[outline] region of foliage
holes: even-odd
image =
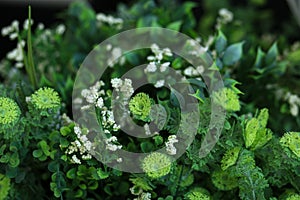
[[[0,199],[156,199],[162,200],[229,199],[255,200],[260,199],[299,199],[300,189],[300,118],[299,61],[300,42],[292,43],[298,30],[294,22],[288,23],[289,18],[282,19],[283,24],[276,25],[275,14],[266,0],[253,0],[234,4],[227,1],[205,0],[201,3],[189,2],[142,0],[129,5],[120,4],[117,12],[112,15],[97,13],[84,1],[73,2],[61,16],[63,23],[52,27],[32,26],[31,9],[22,29],[17,21],[2,30],[2,34],[17,42],[16,48],[0,62],[0,78],[4,80],[0,85]],[[161,44],[152,44],[149,49],[142,49],[124,53],[120,47],[113,45],[106,45],[106,54],[119,60],[107,60],[108,67],[101,80],[95,78],[96,74],[86,72],[87,81],[96,80],[90,87],[81,86],[80,97],[72,100],[72,91],[78,69],[91,49],[107,38],[125,30],[147,26],[168,28],[188,35],[193,39],[182,45],[183,49],[201,58],[198,51],[193,51],[198,42],[212,59],[211,65],[190,67],[190,63]],[[87,128],[72,119],[72,107],[88,113],[94,112],[101,135],[95,134],[97,130]],[[143,76],[151,83],[138,88],[130,77],[122,77],[125,73],[146,62],[145,69],[134,74],[137,79]],[[224,110],[225,119],[220,130],[211,121],[214,113],[212,109]],[[120,151],[143,153],[145,157],[136,159],[136,163],[129,163],[119,155]],[[125,164],[135,166],[138,162],[143,173],[129,173],[110,167]],[[216,144],[206,156],[200,156],[199,152],[205,140],[209,144]],[[225,86],[212,92],[207,85],[218,86],[218,72]],[[200,7],[204,12],[199,16],[193,15]],[[282,27],[282,37],[274,31]],[[100,60],[104,54],[95,57]],[[82,120],[89,121],[84,115]],[[176,70],[176,75],[169,73]],[[184,78],[177,79],[177,75]]]

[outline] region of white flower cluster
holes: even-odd
[[[197,76],[202,75],[205,69],[204,69],[203,65],[201,65],[195,68],[192,66],[186,68],[183,73],[185,76]]]
[[[92,158],[91,154],[89,152],[94,149],[94,148],[91,141],[90,142],[86,135],[87,134],[84,134],[79,126],[75,126],[74,128],[74,132],[76,135],[78,139],[70,143],[70,144],[66,150],[65,153],[70,155],[73,154],[71,158],[71,161],[72,163],[81,164],[81,160],[79,159],[75,153],[79,153],[80,156],[81,154],[81,159],[84,160],[88,160]]]
[[[171,155],[175,155],[177,153],[177,149],[175,148],[174,143],[177,143],[178,141],[177,137],[175,136],[177,135],[172,135],[168,137],[168,141],[166,143],[166,149],[167,153]]]
[[[90,104],[86,106],[89,107],[92,105],[96,106],[97,107],[102,108],[104,106],[103,102],[103,98],[99,96],[105,94],[105,91],[102,89],[101,91],[101,87],[104,86],[104,82],[103,81],[99,81],[95,83],[96,84],[92,86],[88,89],[83,89],[81,92],[81,96],[85,98],[85,100]],[[84,109],[85,107],[81,108]]]
[[[223,9],[220,9],[218,15],[219,13],[219,18],[218,16],[217,21],[216,28],[220,29],[219,28],[224,24],[224,25],[229,23],[232,22],[232,21],[234,17],[232,12],[225,8],[221,8]]]
[[[119,47],[114,47],[110,44],[109,43],[106,47],[106,49],[109,53],[110,51],[110,56],[107,61],[107,65],[110,67],[113,67],[115,64],[120,63],[118,64],[123,65],[125,63],[125,59],[124,55],[122,58],[122,49]]]
[[[25,45],[25,41],[21,40],[19,40],[17,44],[17,47],[11,51],[7,53],[7,58],[16,62],[15,66],[18,68],[22,68],[23,66],[23,48]],[[18,39],[19,33],[19,22],[16,20],[15,20],[10,24],[12,25],[2,28],[1,32],[2,36],[10,36],[8,37],[12,40]]]
[[[111,26],[115,26],[117,29],[121,29],[123,25],[123,19],[119,18],[116,18],[110,15],[106,15],[102,13],[98,13],[96,16],[97,22],[98,20],[98,25],[100,26],[104,23],[106,23]]]
[[[147,135],[151,135],[151,133],[149,125],[146,123],[144,126],[145,134]]]
[[[122,148],[122,145],[118,145],[114,143],[117,143],[117,138],[114,136],[111,137],[105,140],[106,145],[106,149],[110,150],[111,151],[117,151],[117,150]],[[118,157],[117,162],[118,160],[122,162],[122,158],[121,157],[121,161]]]
[[[132,80],[126,78],[124,81],[122,79],[118,78],[115,78],[111,80],[112,87],[122,96],[117,96],[116,99],[118,99],[122,97],[122,99],[124,102],[125,100],[124,105],[126,105],[128,104],[128,100],[134,92],[134,89],[132,85]]]
[[[29,27],[29,21],[30,20],[26,19],[23,24],[23,27],[26,31]],[[30,22],[31,23],[31,27],[32,26],[34,22],[32,18]]]
[[[162,61],[164,56],[170,57],[173,55],[170,49],[168,48],[160,49],[158,45],[156,44],[152,44],[151,46],[151,50],[153,54],[154,52],[154,56],[148,56],[147,58],[150,62],[147,66],[144,71],[146,73],[153,73],[157,71],[159,68],[159,71],[163,73],[163,72],[167,71],[168,67],[170,66],[170,62],[166,62],[162,63],[160,62]],[[165,83],[165,80],[161,79],[156,82],[154,86],[157,88],[163,87]]]
[[[135,200],[151,200],[151,193],[147,192],[145,192],[140,188],[138,188],[135,186],[134,186],[129,189],[131,193],[131,194],[136,195],[139,197],[132,199]]]
[[[300,102],[300,97],[295,94],[292,94],[289,92],[288,91],[284,98],[290,105],[290,111],[291,115],[295,117],[298,116],[299,112]]]
[[[147,192],[143,192],[137,197],[139,198],[134,198],[134,200],[151,200],[151,193]]]
[[[56,30],[55,30],[58,35],[61,35],[65,32],[66,28],[64,24],[59,24],[56,28]]]

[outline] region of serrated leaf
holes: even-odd
[[[243,52],[243,49],[242,49],[244,42],[239,42],[241,43],[237,43],[233,44],[226,48],[226,49],[222,58],[223,63],[226,65],[232,65],[239,61],[242,56]]]
[[[257,119],[255,118],[253,118],[247,122],[244,134],[245,144],[246,148],[250,147],[253,143],[255,141],[256,135],[259,129],[259,123]]]

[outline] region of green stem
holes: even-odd
[[[31,83],[34,89],[38,89],[37,78],[34,64],[33,57],[32,45],[31,30],[31,6],[29,6],[28,9],[28,21],[29,19],[27,38],[27,51],[28,49],[27,55],[27,59],[24,59],[27,73],[29,77]],[[27,63],[27,67],[26,65]]]

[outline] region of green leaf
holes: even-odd
[[[147,152],[151,152],[153,150],[154,146],[151,142],[143,142],[140,144],[142,151],[142,152],[146,153]]]
[[[43,152],[46,156],[49,156],[50,154],[50,150],[49,152],[50,148],[47,143],[47,142],[43,140],[38,143],[40,146]]]
[[[243,47],[244,42],[239,42],[241,43],[237,43],[233,44],[226,48],[226,49],[223,56],[222,60],[225,65],[232,65],[236,63],[242,57],[243,51],[242,47]]]
[[[20,164],[19,155],[17,152],[14,152],[10,157],[9,161],[9,165],[14,168],[16,167]]]
[[[275,62],[277,57],[278,53],[277,43],[275,42],[268,51],[266,55],[265,61],[267,66],[270,65]]]
[[[0,151],[0,155],[3,155],[6,148],[6,144],[5,144],[1,146]]]
[[[245,144],[246,148],[250,147],[252,145],[256,138],[256,135],[259,129],[259,123],[257,119],[255,118],[253,118],[247,122],[244,135],[245,140]]]
[[[225,35],[223,34],[221,30],[219,30],[218,35],[216,39],[215,46],[215,48],[218,54],[221,54],[225,49],[227,45],[227,39]]]
[[[262,67],[265,55],[265,53],[260,49],[262,48],[258,48],[256,58],[254,65],[256,68],[260,68]]]
[[[181,58],[179,57],[173,60],[175,61],[172,61],[172,65],[171,66],[175,69],[179,69],[183,66],[183,62]]]
[[[62,127],[61,126],[60,131],[61,135],[66,136],[71,133],[71,129],[68,127],[64,127],[66,126]]]
[[[109,172],[104,172],[100,167],[97,171],[97,173],[100,179],[105,179],[109,177]]]
[[[169,24],[168,24],[166,28],[171,29],[175,31],[179,31],[182,24],[182,21],[177,21],[173,22]]]
[[[38,158],[42,156],[43,155],[43,151],[39,149],[38,150],[34,150],[32,154],[34,156],[32,157]]]
[[[153,137],[153,139],[155,143],[156,146],[158,146],[162,144],[164,140],[162,139],[164,138],[159,135],[157,135]]]

